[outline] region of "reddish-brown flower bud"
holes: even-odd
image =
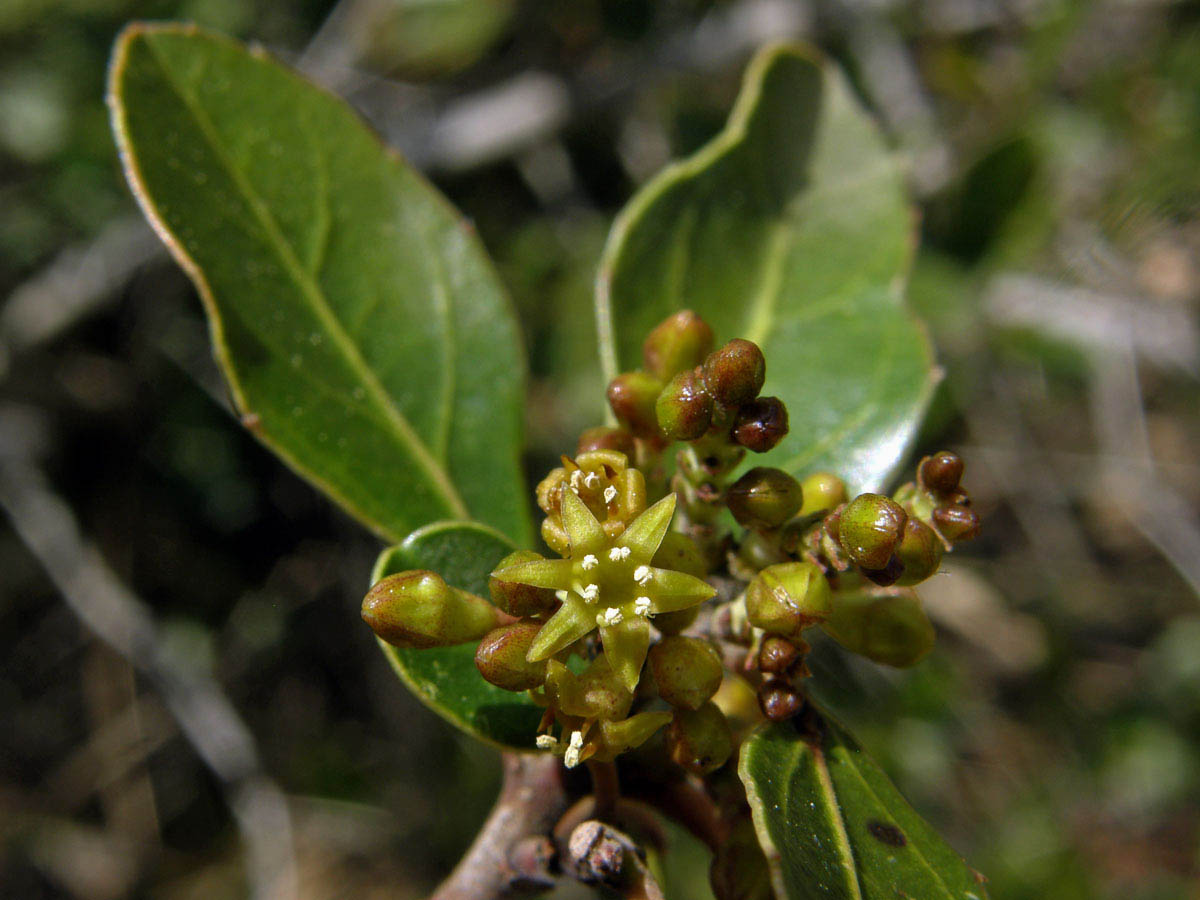
[[[634,437],[628,430],[600,426],[585,430],[580,436],[577,446],[577,454],[598,450],[614,450],[622,453],[629,457],[634,455]]]
[[[724,715],[714,703],[708,702],[696,710],[678,710],[667,732],[666,741],[669,755],[674,762],[689,771],[699,775],[704,775],[716,771],[726,762],[732,753],[733,747],[732,733]]]
[[[773,722],[785,721],[794,716],[802,709],[804,703],[803,696],[794,688],[780,679],[771,679],[764,682],[759,688],[758,695],[760,708],[767,719]]]
[[[543,623],[531,621],[523,621],[498,628],[485,635],[478,646],[475,657],[475,664],[482,676],[490,683],[506,690],[518,692],[532,689],[541,685],[545,680],[547,664],[545,660],[530,662],[527,658],[529,648]]]
[[[710,352],[713,345],[713,331],[706,322],[690,310],[683,310],[668,317],[650,332],[643,344],[643,360],[645,370],[665,382],[682,370],[693,368],[701,363]]]
[[[939,531],[948,541],[955,543],[970,540],[978,536],[980,528],[980,522],[978,514],[968,507],[955,505],[936,509],[933,514],[933,521]]]
[[[608,402],[616,418],[635,436],[646,438],[657,437],[659,433],[655,409],[655,402],[663,387],[662,381],[646,372],[634,371],[620,374],[611,381],[607,390]]]
[[[704,380],[715,400],[728,408],[737,407],[756,398],[761,390],[765,380],[765,360],[759,347],[749,340],[734,339],[708,356],[703,365]]]
[[[957,488],[963,475],[964,467],[962,459],[955,453],[948,451],[941,451],[923,459],[918,468],[918,479],[922,486],[931,491],[941,494],[948,494]]]
[[[782,401],[774,397],[762,397],[742,405],[739,409],[731,434],[732,438],[739,444],[754,452],[762,453],[774,449],[788,432],[788,413]]]

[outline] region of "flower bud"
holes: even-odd
[[[769,633],[790,637],[797,637],[803,629],[826,618],[830,613],[832,606],[831,590],[825,576],[816,565],[808,560],[778,564],[764,569],[750,583],[745,594],[745,606],[748,619],[751,624]]]
[[[485,635],[478,646],[475,657],[475,664],[483,678],[492,684],[506,690],[518,692],[533,689],[543,684],[546,674],[546,661],[528,662],[527,655],[529,648],[541,627],[541,623],[527,620],[498,628]]]
[[[723,678],[723,665],[719,654],[710,642],[700,638],[673,636],[665,638],[650,649],[648,657],[652,673],[662,699],[677,709],[697,710],[715,694]]]
[[[713,331],[706,322],[690,310],[683,310],[668,317],[650,332],[643,344],[643,361],[645,370],[665,382],[682,370],[694,368],[702,362],[713,347]]]
[[[705,383],[716,401],[727,407],[737,407],[756,398],[761,390],[765,380],[765,360],[760,348],[752,342],[744,339],[734,339],[708,356],[703,363],[703,375]]]
[[[948,451],[941,451],[923,459],[918,468],[918,478],[921,485],[928,490],[941,494],[948,494],[957,488],[963,475],[964,467],[962,459],[955,453]]]
[[[754,452],[763,453],[776,447],[788,432],[788,415],[785,405],[776,397],[762,397],[742,405],[739,409],[731,434],[734,441]]]
[[[601,426],[587,429],[580,435],[577,446],[577,453],[582,454],[590,451],[601,450],[615,450],[632,458],[634,451],[634,442],[633,435],[626,430]]]
[[[837,595],[832,615],[821,627],[843,647],[879,663],[901,668],[912,666],[931,650],[935,639],[934,629],[912,589],[896,589],[869,591]]]
[[[618,421],[636,437],[651,438],[659,436],[657,417],[655,413],[655,402],[663,387],[663,381],[643,371],[633,371],[620,374],[611,381],[607,390],[608,402]]]
[[[786,721],[796,715],[804,705],[803,695],[788,683],[778,679],[770,679],[760,685],[758,693],[759,706],[766,718],[772,722]]]
[[[726,502],[735,519],[742,525],[749,528],[766,529],[779,527],[789,520],[801,508],[803,500],[801,486],[791,475],[777,468],[755,467],[746,472],[726,491]]]
[[[850,560],[866,569],[880,570],[886,566],[902,536],[907,515],[902,507],[889,498],[878,494],[867,493],[859,496],[849,503],[841,512],[838,525],[838,536],[843,549]]]
[[[659,429],[669,438],[687,441],[701,437],[711,425],[714,405],[713,400],[695,369],[689,369],[676,374],[658,396],[655,407]]]
[[[801,482],[803,503],[798,515],[807,516],[833,509],[840,504],[845,502],[847,498],[844,482],[836,475],[826,472],[817,472],[808,476]]]
[[[715,704],[708,702],[695,710],[678,710],[667,732],[666,739],[668,752],[672,760],[688,771],[698,775],[706,775],[719,769],[729,759],[733,749],[732,734],[725,716]]]
[[[363,600],[362,617],[380,639],[403,649],[442,647],[477,640],[504,621],[504,616],[497,608],[483,599],[450,586],[436,573],[423,570],[414,570],[387,576],[374,585]]]
[[[943,546],[934,531],[929,526],[917,519],[910,517],[906,523],[902,539],[896,550],[895,556],[904,570],[897,583],[906,586],[915,585],[931,577],[939,568],[943,554]]]
[[[491,575],[488,581],[489,593],[495,604],[511,615],[518,617],[526,617],[546,614],[553,611],[559,604],[554,591],[546,588],[539,588],[516,582],[504,582]],[[505,557],[497,566],[495,571],[520,563],[544,559],[541,554],[528,550],[519,550]]]
[[[768,635],[762,642],[758,655],[758,667],[760,671],[767,674],[780,675],[786,674],[797,662],[801,662],[807,649],[807,644],[803,649],[791,640],[775,635]]]
[[[980,521],[977,513],[968,507],[956,505],[935,509],[933,513],[933,523],[944,538],[952,543],[967,541],[977,537],[980,529]]]
[[[896,555],[892,555],[882,569],[868,569],[864,568],[860,570],[865,577],[876,585],[886,587],[897,583],[903,574],[904,570],[902,565]]]

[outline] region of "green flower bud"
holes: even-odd
[[[832,615],[821,627],[845,648],[880,663],[900,668],[911,667],[931,650],[935,639],[935,632],[916,595],[911,589],[894,588],[837,595]]]
[[[664,638],[649,651],[649,663],[661,697],[670,705],[680,709],[696,710],[712,697],[720,686],[723,675],[723,665],[719,654],[710,642],[700,638],[673,636]]]
[[[664,381],[669,379],[682,370],[694,368],[702,362],[713,348],[713,333],[708,324],[690,310],[683,310],[665,319],[649,333],[643,344],[643,361],[645,370]]]
[[[977,513],[968,507],[956,505],[935,509],[932,516],[934,525],[945,539],[952,543],[967,541],[977,537],[980,529],[980,521]]]
[[[889,498],[878,494],[867,493],[859,496],[849,503],[841,512],[838,525],[838,537],[843,549],[850,560],[866,569],[880,570],[886,566],[902,536],[907,515],[901,506]]]
[[[703,555],[693,540],[685,535],[675,531],[668,531],[653,558],[652,565],[659,568],[680,571],[703,580],[708,574],[708,568]],[[687,608],[655,615],[652,622],[658,630],[664,634],[677,634],[687,629],[696,619],[700,611],[700,606],[692,606]]]
[[[392,645],[406,649],[450,646],[476,640],[503,623],[505,617],[497,608],[483,599],[450,586],[437,574],[429,571],[415,570],[391,575],[380,580],[368,592],[362,603],[362,618],[380,638]]]
[[[517,692],[533,689],[543,684],[546,676],[546,661],[528,662],[527,655],[529,648],[541,627],[541,622],[523,621],[495,629],[483,637],[476,651],[475,663],[480,673],[489,683],[506,690]]]
[[[668,753],[673,761],[688,771],[698,775],[705,775],[716,771],[729,759],[733,749],[732,733],[724,715],[714,703],[708,701],[697,710],[678,710],[666,734]]]
[[[714,406],[713,399],[694,368],[677,373],[657,397],[655,408],[659,428],[670,439],[689,441],[701,437],[711,425]]]
[[[585,430],[580,436],[577,446],[577,453],[582,454],[590,451],[601,450],[615,450],[629,457],[634,455],[634,438],[630,432],[620,429],[601,426]]]
[[[752,342],[742,339],[734,339],[707,357],[703,364],[703,378],[714,399],[726,407],[737,407],[756,398],[761,390],[765,380],[765,359],[759,347]]]
[[[803,629],[826,618],[831,613],[832,597],[828,582],[819,568],[809,560],[778,564],[764,569],[751,582],[745,593],[745,604],[747,616],[751,624],[769,633],[790,637],[797,637]]]
[[[964,467],[963,461],[957,454],[947,451],[941,451],[923,459],[918,468],[918,480],[923,488],[941,494],[949,494],[957,488],[963,475]]]
[[[906,523],[902,539],[896,550],[896,558],[904,570],[897,583],[906,586],[915,585],[931,577],[939,568],[943,554],[943,546],[933,529],[919,520],[910,517]]]
[[[774,635],[768,635],[762,642],[758,655],[758,666],[760,671],[767,674],[778,675],[785,675],[798,663],[803,663],[804,654],[807,650],[807,645],[802,642],[803,648],[789,639]]]
[[[502,581],[491,575],[488,581],[489,592],[495,604],[511,615],[518,617],[538,616],[552,612],[560,604],[553,590],[520,583]],[[511,565],[543,559],[542,555],[530,550],[519,550],[504,558],[497,567],[497,571]]]
[[[726,502],[735,519],[742,525],[749,528],[766,529],[779,527],[793,517],[801,507],[803,502],[801,486],[791,475],[777,468],[755,467],[746,472],[726,491]]]
[[[653,438],[659,435],[655,403],[663,387],[663,381],[643,371],[633,371],[620,374],[610,382],[607,391],[608,402],[618,421],[636,437]]]
[[[788,413],[782,401],[774,397],[763,397],[742,405],[739,409],[731,434],[734,441],[754,452],[764,453],[776,447],[788,432]]]
[[[804,705],[803,695],[788,683],[778,679],[770,679],[761,684],[758,693],[759,704],[764,716],[770,721],[775,722],[785,721],[796,715]]]
[[[808,476],[801,482],[803,503],[798,515],[807,516],[833,509],[840,504],[845,502],[847,498],[844,482],[836,475],[826,472],[817,472]]]
[[[686,535],[676,531],[667,531],[652,559],[652,564],[656,567],[678,571],[703,579],[708,575],[708,569],[702,553],[694,541]]]

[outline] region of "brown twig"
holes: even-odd
[[[504,782],[495,806],[475,840],[452,873],[431,896],[430,900],[484,900],[545,891],[554,884],[550,869],[555,851],[547,837],[567,807],[560,760],[548,754],[529,755],[508,753],[503,755]]]

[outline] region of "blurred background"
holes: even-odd
[[[106,60],[116,32],[130,18],[188,19],[261,43],[352,103],[475,221],[522,313],[532,364],[529,471],[534,478],[602,414],[590,285],[611,216],[668,159],[693,151],[720,128],[751,50],[767,40],[802,37],[833,55],[908,162],[923,235],[908,294],[933,331],[946,375],[917,449],[958,449],[986,528],[923,593],[942,636],[935,654],[911,672],[892,673],[817,646],[815,683],[918,808],[989,878],[993,898],[1200,898],[1200,349],[1200,4],[1149,0],[272,0],[3,0],[0,12],[0,698],[0,896],[25,898],[222,897],[420,897],[452,866],[488,810],[499,780],[496,752],[459,737],[397,683],[356,612],[379,544],[271,457],[231,418],[196,296],[139,217],[118,170],[103,100]],[[704,854],[678,834],[671,897],[705,898]]]

